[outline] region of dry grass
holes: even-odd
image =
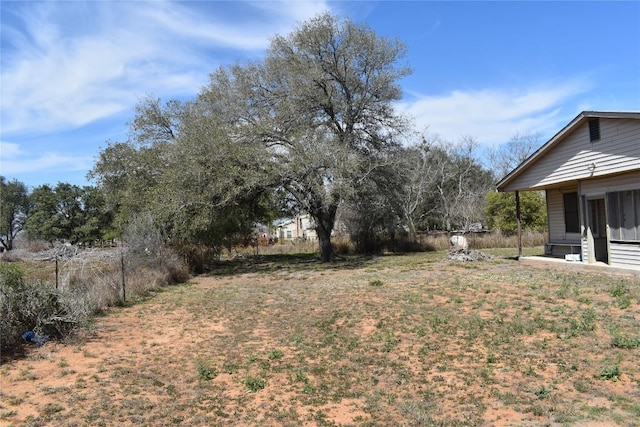
[[[301,253],[318,253],[318,243],[314,241],[284,241],[273,245],[256,247],[239,247],[234,249],[231,254],[224,254],[227,259],[240,256],[269,255],[279,255]],[[470,248],[475,249],[500,248],[517,248],[517,235],[506,235],[499,231],[484,233],[466,233]],[[428,251],[448,249],[450,245],[448,232],[437,234],[420,234],[417,239],[418,245]],[[524,248],[536,248],[542,246],[547,240],[547,233],[526,230],[522,234],[522,243]],[[346,235],[332,236],[332,242],[334,253],[340,256],[355,253],[353,244]],[[405,242],[404,246],[409,246]],[[539,254],[543,254],[542,249]]]
[[[10,425],[191,425],[348,426],[577,425],[640,425],[640,280],[637,276],[613,275],[562,266],[531,266],[504,258],[468,264],[447,261],[443,252],[399,256],[355,257],[333,264],[319,264],[314,254],[269,256],[226,263],[216,273],[186,285],[170,288],[135,306],[114,309],[108,316],[98,319],[88,339],[65,345],[45,346],[30,353],[27,359],[5,363],[0,372],[4,385],[0,400],[0,421]]]

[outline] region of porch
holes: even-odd
[[[622,274],[640,277],[640,269],[617,267],[610,266],[610,265],[600,261],[589,263],[578,261],[569,261],[563,258],[560,258],[548,256],[523,256],[519,258],[520,262],[531,265],[545,266],[550,266],[564,269],[569,268],[578,271],[596,271],[609,273]]]

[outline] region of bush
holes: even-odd
[[[507,233],[515,233],[517,228],[516,217],[515,193],[511,192],[507,193],[489,192],[486,197],[486,202],[485,215],[489,229],[499,229]],[[530,191],[520,193],[521,215],[523,229],[530,229],[534,231],[542,231],[546,229],[547,225],[546,201],[544,193],[536,191]]]
[[[4,263],[0,263],[0,305],[2,312],[0,319],[0,341],[4,349],[19,342],[23,333],[32,330],[39,334],[60,337],[67,333],[87,317],[84,310],[78,310],[72,299],[66,298],[52,287],[40,282],[28,283],[24,280],[23,272],[16,266]]]
[[[348,255],[354,252],[354,248],[352,243],[347,236],[337,236],[332,239],[332,250],[335,255]]]

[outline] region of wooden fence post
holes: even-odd
[[[518,252],[518,259],[522,258],[523,254],[522,241],[521,218],[521,214],[520,197],[519,191],[515,191],[516,210],[517,230]]]
[[[126,292],[125,273],[125,269],[124,254],[122,246],[121,249],[121,269],[122,289],[122,300],[124,304],[126,301]]]

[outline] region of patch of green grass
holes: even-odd
[[[610,295],[615,298],[616,302],[616,306],[621,309],[626,309],[631,305],[630,290],[627,284],[623,282],[616,282],[610,289]]]
[[[376,287],[380,287],[384,285],[384,283],[383,281],[379,279],[374,279],[376,280],[371,280],[369,283],[370,286]]]
[[[253,392],[257,392],[265,388],[267,384],[266,380],[262,378],[250,376],[247,376],[247,377],[244,382],[245,387],[250,391]]]
[[[532,392],[539,398],[537,399],[545,399],[549,397],[550,393],[550,392],[544,385],[537,389]]]
[[[277,349],[276,349],[269,351],[268,356],[269,360],[273,360],[282,358],[284,354],[281,350]]]
[[[607,363],[600,368],[598,372],[598,377],[602,380],[606,380],[617,381],[620,377],[621,373],[620,371],[620,367],[618,363]]]
[[[202,381],[209,381],[215,378],[217,374],[216,370],[209,361],[201,358],[196,358],[196,367],[198,375],[198,379]]]
[[[44,417],[48,418],[56,414],[65,410],[65,408],[61,405],[57,403],[49,403],[44,406],[44,408],[40,411],[40,415]]]
[[[623,349],[635,349],[640,348],[640,336],[625,336],[617,334],[614,334],[612,341],[612,346]]]

